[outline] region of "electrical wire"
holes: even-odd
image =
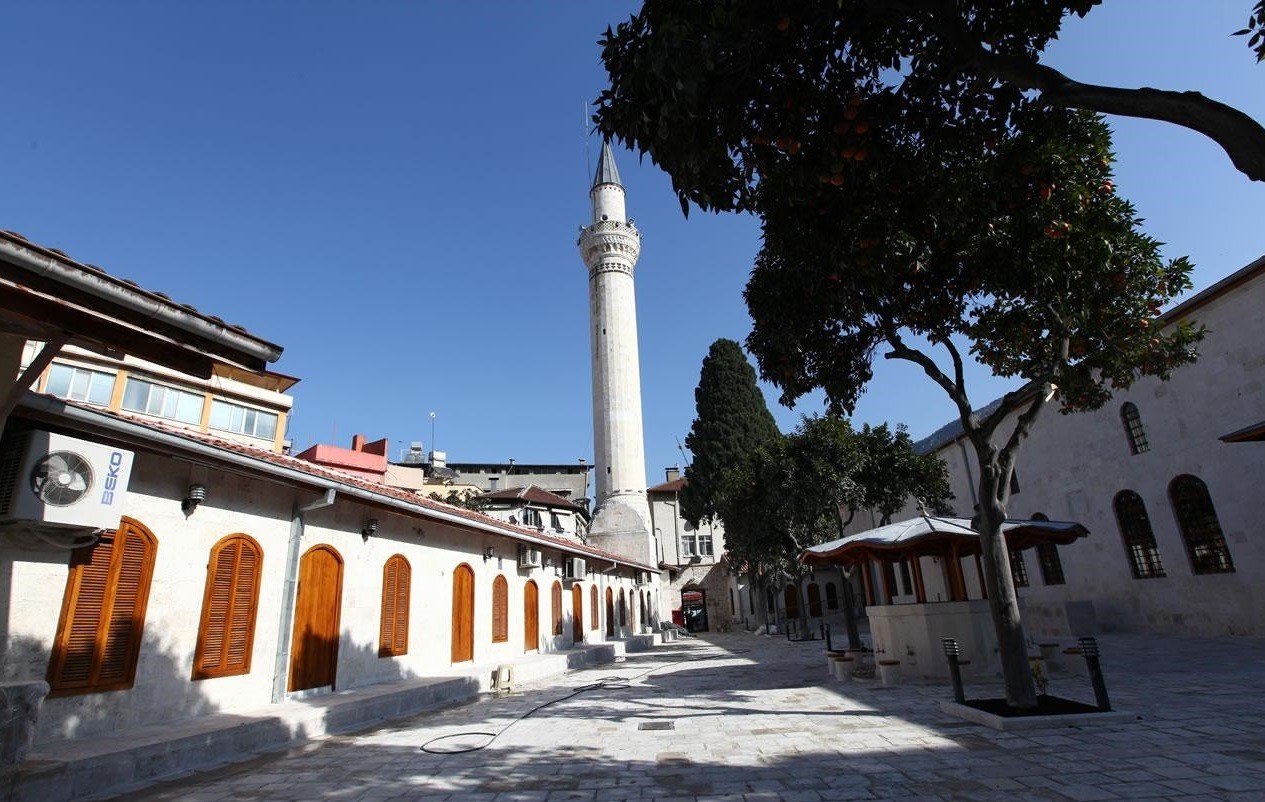
[[[706,655],[658,665],[629,677],[619,676],[610,676],[577,688],[567,694],[537,705],[511,721],[498,731],[494,732],[480,731],[469,731],[438,736],[427,741],[420,746],[419,750],[426,753],[448,755],[469,753],[485,749],[516,724],[553,705],[569,700],[585,693],[600,690],[625,690],[632,687],[632,682],[643,678],[661,670],[685,663],[713,659],[720,659],[746,653],[751,650],[735,650],[720,654]],[[449,748],[431,748],[436,744],[454,739],[481,737],[488,739],[481,743],[469,746],[456,746]]]

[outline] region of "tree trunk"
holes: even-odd
[[[795,582],[797,595],[799,599],[799,615],[801,631],[801,639],[808,640],[811,636],[809,628],[809,623],[810,619],[807,601],[806,585],[803,581],[803,576],[796,578]]]
[[[855,606],[855,598],[849,577],[845,573],[843,567],[839,565],[839,573],[842,585],[841,594],[841,600],[843,604],[848,643],[848,649],[853,650],[860,650],[861,644]]]
[[[1000,482],[1004,481],[991,449],[976,447],[980,467],[978,531],[982,550],[982,559],[990,609],[997,636],[1007,703],[1012,707],[1031,708],[1037,705],[1035,686],[1029,665],[1027,645],[1010,568],[1009,555],[1001,530],[1006,515],[1004,506],[999,499]]]

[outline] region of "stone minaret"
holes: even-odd
[[[596,484],[595,508],[591,531],[593,545],[656,566],[658,562],[647,501],[636,314],[633,273],[640,252],[640,234],[625,214],[625,196],[609,144],[604,142],[591,190],[592,224],[582,229],[578,245],[589,272],[593,413]]]

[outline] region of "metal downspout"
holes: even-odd
[[[287,560],[283,585],[272,698],[273,704],[284,701],[287,690],[292,638],[293,619],[297,593],[298,572],[305,513],[333,505],[338,491],[329,488],[323,498],[304,505],[295,505],[287,548]]]

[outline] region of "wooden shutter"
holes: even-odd
[[[262,550],[258,543],[247,535],[237,534],[222,539],[211,550],[199,632],[195,653],[192,676],[194,680],[249,673],[262,565]]]
[[[493,581],[492,618],[492,641],[495,643],[508,642],[508,583],[505,577],[498,575]]]
[[[142,638],[144,619],[157,544],[156,538],[138,522],[124,517],[117,531],[104,533],[94,546],[79,550],[73,555],[48,673],[50,696],[56,696],[124,689],[132,687]]]
[[[405,655],[408,650],[408,631],[411,567],[406,558],[398,554],[388,559],[384,566],[383,577],[379,657]]]
[[[552,625],[553,635],[557,636],[562,635],[563,621],[562,587],[561,582],[555,581],[552,587],[551,594],[552,618]]]
[[[598,630],[600,625],[599,602],[599,592],[596,584],[591,586],[590,600],[591,612],[591,630]]]

